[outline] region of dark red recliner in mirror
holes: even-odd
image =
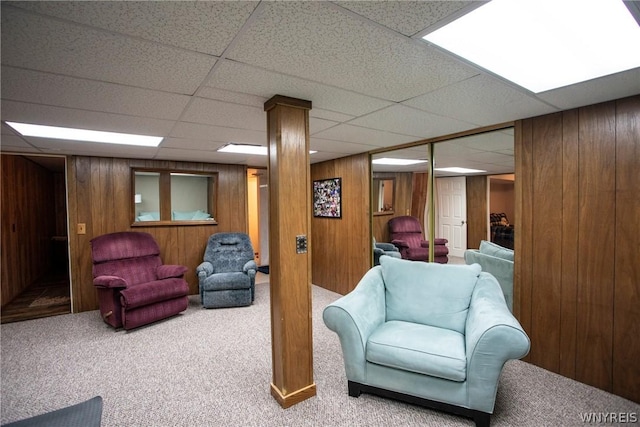
[[[118,232],[95,237],[91,242],[93,269],[93,282],[97,289],[101,315],[106,323],[116,328],[122,327],[127,330],[179,314],[188,307],[189,286],[183,277],[188,267],[177,265],[163,265],[160,255],[160,249],[155,240],[150,234],[138,232]]]
[[[418,261],[429,261],[429,242],[423,239],[422,229],[417,218],[410,216],[399,216],[393,218],[388,221],[388,226],[391,242],[399,249],[403,259]],[[449,240],[442,238],[436,238],[434,242],[434,261],[438,263],[444,264],[448,263],[448,255],[449,251],[446,245]]]

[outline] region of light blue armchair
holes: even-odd
[[[513,312],[513,287],[514,265],[514,251],[491,242],[482,240],[478,249],[469,249],[464,252],[464,257],[466,264],[472,264],[476,263],[480,265],[483,271],[490,273],[496,278],[502,289],[509,310]]]
[[[380,259],[381,264],[368,271],[353,291],[326,307],[323,314],[324,323],[339,336],[343,354],[349,395],[357,398],[363,391],[447,411],[474,419],[477,425],[489,425],[490,415],[493,411],[500,374],[506,361],[523,357],[528,353],[530,346],[529,338],[507,307],[499,285],[492,275],[482,272],[479,265],[453,265],[410,261],[384,256]]]
[[[199,288],[202,305],[206,308],[215,308],[245,306],[249,305],[253,302],[255,294],[255,277],[257,268],[254,258],[254,254],[251,242],[247,234],[241,233],[217,233],[210,236],[204,255],[204,261],[195,269],[199,282]]]

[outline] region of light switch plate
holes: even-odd
[[[302,254],[307,253],[307,236],[305,235],[300,235],[296,236],[296,253],[298,254]]]

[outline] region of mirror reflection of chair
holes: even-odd
[[[394,245],[390,243],[378,242],[373,237],[373,246],[374,262],[374,266],[380,264],[380,256],[385,255],[397,258],[402,258],[398,248]]]
[[[429,242],[423,239],[422,229],[418,219],[412,216],[398,216],[387,221],[391,241],[399,250],[403,259],[418,261],[429,261]],[[434,241],[434,262],[444,264],[448,263],[448,255],[449,251],[446,245],[449,240],[437,237]]]
[[[257,266],[254,260],[254,251],[249,236],[244,233],[217,233],[210,236],[204,254],[204,261],[195,269],[199,280],[201,303],[206,308],[216,308],[246,306],[251,305],[254,299],[255,291],[255,278]]]
[[[100,311],[104,321],[115,328],[131,329],[176,315],[187,309],[188,303],[189,286],[183,277],[188,268],[178,265],[164,265],[161,259],[159,246],[150,234],[138,232],[117,232],[99,236],[91,240],[93,268],[93,282],[97,289]]]
[[[464,258],[467,265],[476,263],[480,265],[483,271],[490,273],[496,278],[502,289],[508,308],[513,312],[513,287],[514,265],[514,251],[491,242],[482,240],[478,249],[469,249],[464,252]]]

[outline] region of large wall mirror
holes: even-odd
[[[433,224],[435,238],[446,238],[450,256],[461,259],[466,248],[477,248],[481,240],[495,240],[497,236],[491,222],[492,213],[506,213],[508,226],[513,227],[515,207],[513,191],[515,178],[514,145],[513,127],[505,127],[472,135],[434,142],[431,150],[428,143],[372,154],[372,235],[378,242],[390,242],[387,222],[395,216],[408,215],[417,217],[422,227],[424,238],[428,240],[430,224]],[[381,216],[379,212],[379,183],[381,177],[394,180],[394,195],[393,210],[389,215]],[[433,153],[434,171],[433,191],[434,195],[433,217],[429,205],[429,173],[431,152]],[[504,246],[513,248],[513,237],[504,239],[499,242]]]
[[[132,209],[133,225],[141,225],[148,226],[152,225],[181,224],[215,224],[217,173],[204,173],[173,171],[165,171],[134,169],[132,173],[133,191]]]

